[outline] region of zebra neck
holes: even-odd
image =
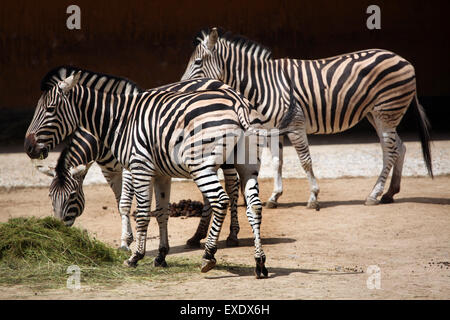
[[[96,144],[96,153],[90,156],[89,160],[96,160],[100,151],[109,150],[115,157],[116,155],[113,149],[114,144],[128,129],[134,115],[134,108],[141,95],[136,93],[122,94],[109,93],[95,90],[88,87],[83,87],[81,96],[77,99],[78,103],[77,107],[80,109],[79,136],[86,141],[91,141],[90,148]]]
[[[102,149],[100,146],[99,140],[84,128],[79,128],[74,132],[67,149],[68,147],[68,152],[66,156],[66,168],[76,167],[80,165],[87,165],[92,162],[97,160],[99,156]]]

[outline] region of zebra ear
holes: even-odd
[[[40,172],[52,178],[56,176],[56,173],[55,168],[47,166],[43,166],[43,165],[38,164],[34,166],[36,167],[36,169]]]
[[[79,71],[75,74],[70,76],[63,80],[58,83],[59,88],[63,90],[64,93],[66,93],[70,91],[73,87],[75,87],[79,80],[81,75],[81,71]]]
[[[209,35],[208,40],[207,46],[210,51],[212,51],[214,48],[215,44],[216,44],[218,39],[218,35],[217,28],[213,27]]]
[[[78,166],[70,169],[70,173],[72,177],[77,178],[81,177],[85,175],[88,169],[89,168],[85,165],[80,165]]]

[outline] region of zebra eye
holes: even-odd
[[[54,113],[55,111],[55,106],[51,105],[46,107],[46,111],[50,113]]]
[[[196,59],[195,58],[194,64],[197,65],[201,65],[202,61],[202,59],[198,59],[200,58]]]

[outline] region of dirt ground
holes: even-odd
[[[256,281],[251,267],[242,272],[213,270],[205,274],[199,272],[186,279],[161,282],[133,283],[111,288],[83,287],[79,290],[64,289],[39,291],[23,286],[0,288],[0,299],[230,299],[450,299],[450,176],[441,176],[433,179],[422,177],[404,177],[402,183],[402,189],[395,203],[368,207],[363,204],[376,178],[344,178],[319,180],[321,211],[312,211],[305,208],[308,195],[308,182],[303,179],[285,179],[285,192],[281,198],[279,209],[263,209],[262,236],[270,278]],[[111,190],[105,185],[85,186],[88,207],[75,224],[96,234],[99,239],[118,247],[120,236],[120,219]],[[19,216],[46,216],[52,211],[48,196],[48,188],[23,188],[19,189],[0,189],[0,221]],[[216,257],[219,264],[225,261],[253,266],[253,239],[243,206],[239,206],[239,215],[241,226],[239,248],[227,248],[224,241],[228,235],[229,217],[225,220]],[[169,218],[171,255],[201,257],[203,249],[190,250],[185,248],[185,242],[195,231],[199,218]],[[186,199],[201,200],[201,196],[192,182],[175,182],[172,186],[172,202]],[[156,256],[158,239],[156,219],[152,219],[149,228],[147,247],[149,256]],[[271,192],[272,180],[263,178],[260,182],[261,200],[266,200]],[[379,288],[373,280],[379,275]],[[380,270],[379,274],[372,274],[372,270]]]

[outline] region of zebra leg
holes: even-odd
[[[375,128],[379,137],[383,154],[383,167],[375,185],[366,200],[365,205],[375,205],[379,203],[377,199],[382,193],[388,176],[393,165],[398,159],[402,149],[401,147],[402,143],[400,139],[397,140],[398,136],[395,128],[385,127],[382,120],[380,120],[377,116],[372,114],[367,117]],[[393,189],[400,182],[397,176],[394,182]],[[402,164],[401,167],[397,169],[397,174],[399,174],[398,169],[402,169]],[[402,160],[399,161],[403,164]],[[395,189],[391,190],[395,192]]]
[[[274,175],[274,188],[272,193],[267,203],[266,208],[276,208],[278,205],[278,198],[282,195],[283,191],[282,178],[283,154],[283,138],[278,136],[276,137],[268,137],[268,141],[269,147],[271,151],[272,157],[272,163],[275,174]]]
[[[226,241],[227,246],[238,246],[238,242],[237,235],[240,230],[237,211],[237,205],[239,189],[239,181],[236,170],[232,167],[222,167],[223,172],[224,172],[226,192],[230,198],[230,211],[231,215],[230,234]],[[206,238],[209,225],[211,220],[212,210],[208,200],[204,195],[203,197],[204,205],[202,211],[202,216],[194,236],[187,240],[186,245],[190,248],[196,248],[200,247],[200,240]]]
[[[226,193],[223,189],[218,178],[217,173],[211,170],[206,169],[195,173],[193,176],[195,182],[202,193],[208,200],[211,206],[213,214],[214,214],[212,223],[205,246],[205,252],[202,258],[201,272],[206,272],[212,269],[216,264],[216,259],[213,257],[217,250],[217,242],[227,210],[228,205],[230,200]]]
[[[312,209],[320,210],[319,202],[317,198],[320,190],[313,172],[312,166],[312,162],[309,150],[309,147],[306,132],[302,130],[296,133],[289,133],[288,137],[296,150],[298,156],[300,160],[302,166],[307,176],[309,182],[310,188],[310,196],[307,204],[307,208]]]
[[[398,193],[399,194],[401,181],[403,165],[406,152],[406,147],[397,134],[396,140],[398,145],[399,155],[397,159],[394,164],[392,177],[390,185],[388,190],[382,197],[380,201],[382,203],[390,203],[394,202],[393,196]]]
[[[255,255],[254,255],[256,264],[255,271],[255,275],[257,279],[268,277],[268,272],[265,266],[266,257],[262,247],[260,233],[260,227],[262,219],[262,204],[259,198],[259,189],[257,179],[260,164],[256,165],[236,165],[237,168],[242,181],[245,196],[247,200],[247,206],[246,213],[254,235]]]
[[[118,210],[121,216],[121,244],[119,250],[130,251],[129,245],[133,242],[133,235],[131,226],[129,216],[133,194],[131,173],[124,169],[119,168],[118,170],[109,169],[99,164],[104,176],[114,193],[117,202]]]
[[[203,201],[204,203],[202,211],[202,216],[200,220],[199,224],[195,233],[191,238],[187,240],[186,244],[188,248],[199,248],[200,246],[200,240],[206,238],[208,229],[210,223],[212,212],[212,210],[209,202],[206,196],[204,194],[203,197]]]
[[[237,205],[239,194],[239,180],[237,172],[234,166],[230,167],[222,166],[222,168],[225,180],[225,189],[227,193],[230,198],[230,213],[231,217],[230,226],[230,233],[226,241],[226,245],[230,247],[237,246],[239,245],[238,238],[237,236],[240,230],[238,218]]]
[[[148,225],[150,220],[150,211],[152,192],[152,178],[146,171],[142,172],[139,166],[136,173],[132,172],[133,186],[135,193],[137,205],[136,224],[136,238],[137,243],[136,250],[129,259],[125,260],[124,264],[131,267],[136,267],[138,261],[142,259],[145,255],[146,241]]]
[[[130,220],[130,214],[132,202],[134,196],[133,181],[132,176],[130,171],[123,169],[122,172],[122,183],[121,194],[119,204],[119,212],[121,216],[122,227],[121,236],[121,244],[120,249],[130,251],[129,247],[134,240]]]
[[[160,239],[159,250],[158,256],[154,259],[154,266],[168,267],[166,262],[165,258],[168,253],[170,248],[169,246],[167,225],[169,216],[168,213],[168,206],[170,198],[171,178],[169,177],[161,177],[159,176],[154,178],[154,188],[155,192],[156,208],[155,212],[157,221],[159,226]]]

